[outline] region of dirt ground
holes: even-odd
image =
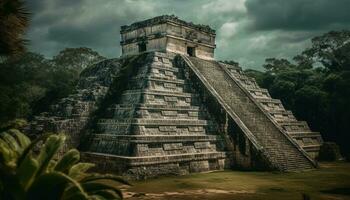
[[[248,200],[275,200],[302,200],[304,196],[307,200],[308,196],[312,200],[341,200],[350,199],[350,163],[320,163],[320,169],[298,173],[251,172],[233,171],[222,171],[206,173],[201,173],[178,177],[163,177],[142,181],[132,182],[133,186],[124,188],[124,198],[130,200],[141,200],[159,199],[176,200],[181,199],[190,200],[194,199],[209,200],[227,200],[231,199]]]

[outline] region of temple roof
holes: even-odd
[[[127,25],[121,26],[121,33],[127,32],[133,30],[149,26],[163,23],[167,22],[171,22],[186,26],[191,27],[200,31],[206,32],[208,33],[215,34],[215,30],[208,26],[209,25],[195,24],[191,22],[187,22],[178,18],[177,16],[173,15],[161,15],[163,16],[158,16],[153,18],[142,21],[137,22],[130,24],[132,25]]]

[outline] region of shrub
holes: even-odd
[[[341,159],[341,155],[340,152],[339,147],[336,143],[332,142],[324,142],[321,147],[319,152],[319,156],[318,159],[322,161],[335,161]]]
[[[17,200],[43,200],[47,199],[58,200],[71,200],[80,199],[85,200],[96,199],[100,200],[111,199],[123,199],[122,192],[113,185],[118,184],[130,184],[118,176],[108,174],[104,175],[92,173],[86,171],[95,165],[88,163],[80,163],[80,152],[72,148],[59,159],[57,159],[57,153],[64,143],[65,139],[65,135],[44,135],[33,141],[16,129],[11,129],[0,134],[0,199]],[[42,144],[38,152],[33,151],[40,143]],[[108,182],[100,180],[109,180]]]

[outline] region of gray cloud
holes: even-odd
[[[282,0],[156,0],[46,0],[28,0],[29,8],[33,14],[31,26],[26,36],[31,40],[30,50],[41,53],[48,57],[55,55],[64,48],[85,46],[93,49],[108,57],[118,57],[120,53],[120,34],[119,36],[120,26],[164,14],[174,14],[185,20],[203,24],[207,24],[217,30],[217,40],[216,58],[222,60],[234,59],[247,67],[260,68],[266,57],[285,57],[289,58],[298,53],[309,44],[310,38],[333,29],[348,28],[350,17],[347,11],[349,0],[296,0],[290,1]]]
[[[246,3],[247,10],[248,15],[254,20],[253,24],[255,29],[264,30],[272,30],[276,29],[289,30],[308,30],[343,27],[345,25],[350,25],[350,11],[349,13],[350,4],[350,0],[276,0],[247,0]]]

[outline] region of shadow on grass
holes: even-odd
[[[345,187],[343,188],[335,188],[327,190],[321,190],[322,193],[335,194],[341,195],[345,195],[350,196],[350,189],[349,187]]]
[[[287,191],[283,188],[277,187],[273,187],[268,189],[271,191],[284,192],[285,192]]]
[[[183,182],[179,182],[181,183],[176,184],[176,187],[180,189],[192,189],[193,187],[193,185],[189,183]]]

